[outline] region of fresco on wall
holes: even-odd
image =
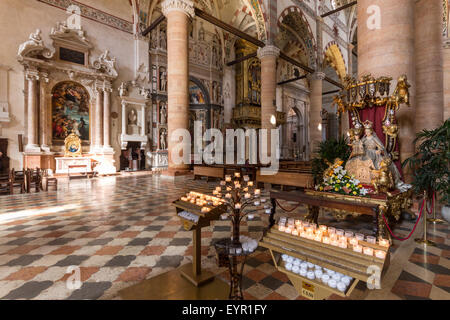
[[[195,83],[191,81],[189,83],[189,90],[190,100],[190,104],[205,104],[205,98],[203,92],[199,86]]]
[[[83,142],[89,142],[90,138],[89,133],[90,120],[89,107],[89,94],[83,86],[73,82],[63,82],[56,85],[52,92],[52,137],[54,142],[63,142],[66,137],[73,132],[78,135]]]

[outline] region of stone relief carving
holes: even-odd
[[[20,45],[18,52],[18,60],[23,61],[25,57],[37,57],[42,56],[45,58],[49,59],[53,57],[55,52],[51,49],[45,46],[41,36],[41,30],[37,29],[34,33],[30,34],[29,40]]]
[[[167,111],[164,103],[161,103],[160,114],[160,122],[163,126],[164,125],[167,123]]]
[[[167,133],[165,129],[162,129],[160,135],[160,149],[163,150],[167,150],[167,142],[166,144],[167,138]]]

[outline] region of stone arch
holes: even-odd
[[[324,64],[329,64],[336,72],[341,80],[343,80],[347,74],[345,61],[341,50],[338,44],[334,40],[329,42],[326,46],[324,50]]]
[[[301,48],[307,52],[309,64],[311,67],[315,65],[316,61],[316,45],[314,36],[310,26],[305,16],[300,8],[296,6],[291,6],[283,10],[281,14],[278,19],[278,27],[281,29],[285,29],[289,30],[291,34],[293,39],[291,41],[295,42]]]

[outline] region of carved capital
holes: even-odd
[[[164,14],[167,18],[169,13],[173,11],[177,11],[185,13],[190,19],[194,18],[195,14],[194,8],[194,4],[192,1],[188,0],[164,0],[161,4],[163,14]]]
[[[275,46],[271,45],[266,45],[265,47],[261,48],[259,48],[257,52],[258,56],[259,59],[263,59],[265,57],[269,56],[273,56],[278,57],[280,54],[280,49]]]
[[[104,81],[103,86],[103,91],[106,93],[111,93],[113,91],[112,84],[110,81]]]
[[[40,78],[39,72],[38,70],[34,70],[28,69],[27,71],[26,69],[25,76],[26,80],[31,81],[38,81]]]
[[[309,80],[324,80],[326,76],[326,74],[322,72],[317,72],[310,74],[307,76]]]

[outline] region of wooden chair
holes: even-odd
[[[34,188],[36,192],[40,192],[41,190],[41,170],[38,168],[34,169],[36,170],[30,169],[29,168],[26,172],[26,189],[27,193],[31,193],[31,189]]]
[[[13,168],[10,172],[11,193],[12,194],[14,194],[14,188],[20,188],[20,193],[24,193],[26,192],[26,188],[25,186],[26,182],[25,175],[26,177],[25,171],[15,171]]]
[[[1,174],[0,177],[0,195],[5,195],[12,194],[12,186],[10,178],[10,174]]]
[[[42,190],[47,191],[48,191],[50,187],[54,187],[56,191],[58,189],[57,187],[58,181],[49,170],[42,170],[42,177],[41,184]]]

